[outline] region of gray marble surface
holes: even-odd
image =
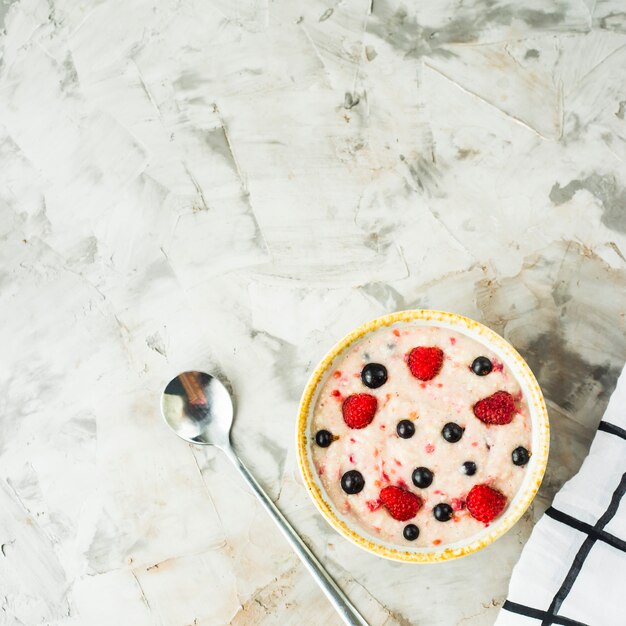
[[[180,370],[194,366],[224,373],[237,393],[238,413],[234,437],[244,459],[372,624],[485,625],[493,623],[523,543],[555,492],[579,467],[626,356],[626,7],[623,0],[548,0],[403,3],[389,0],[107,0],[5,0],[0,3],[0,350],[0,624],[11,626],[209,626],[221,624],[339,624],[333,612],[225,459],[213,450],[194,450],[171,435],[158,414],[161,385]],[[498,543],[464,560],[433,566],[411,566],[380,560],[345,542],[317,514],[296,471],[293,428],[299,395],[316,361],[344,333],[366,320],[397,309],[436,307],[469,315],[506,336],[530,362],[546,394],[553,427],[552,456],[540,495],[523,519]]]

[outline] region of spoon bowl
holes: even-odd
[[[233,420],[233,402],[227,389],[217,378],[207,373],[198,371],[188,371],[180,374],[170,381],[163,392],[161,400],[161,408],[164,419],[173,431],[180,437],[190,443],[204,445],[214,445],[222,449],[229,445],[230,433]]]

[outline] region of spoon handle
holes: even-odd
[[[223,450],[239,471],[272,518],[290,545],[343,620],[349,626],[368,626],[367,622],[345,594],[327,572],[322,565],[262,488],[232,448],[229,447]]]

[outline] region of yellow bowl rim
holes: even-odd
[[[308,492],[320,513],[332,527],[351,542],[373,554],[396,561],[415,563],[432,563],[445,561],[469,555],[489,545],[513,527],[530,505],[540,487],[548,461],[550,434],[548,414],[542,392],[529,366],[511,344],[490,328],[465,316],[444,311],[424,309],[416,309],[391,313],[367,322],[349,333],[331,348],[312,373],[300,400],[296,431],[298,464]],[[434,549],[427,551],[414,552],[379,544],[361,535],[348,527],[325,499],[315,481],[308,462],[307,449],[308,440],[306,430],[313,397],[326,372],[337,356],[349,346],[370,333],[384,327],[403,322],[411,322],[417,320],[446,323],[460,330],[470,330],[485,338],[488,346],[495,346],[506,355],[508,362],[514,362],[519,369],[515,372],[516,376],[523,376],[531,397],[527,398],[533,429],[538,429],[539,445],[533,448],[533,468],[526,493],[493,526],[491,532],[461,547]]]

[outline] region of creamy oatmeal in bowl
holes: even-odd
[[[483,325],[455,314],[418,309],[389,315],[365,324],[336,345],[316,369],[303,394],[298,423],[298,451],[301,470],[311,496],[326,519],[347,538],[377,554],[402,561],[433,562],[470,554],[490,543],[511,527],[528,507],[540,483],[547,460],[549,436],[548,420],[541,392],[527,364],[506,341]]]

